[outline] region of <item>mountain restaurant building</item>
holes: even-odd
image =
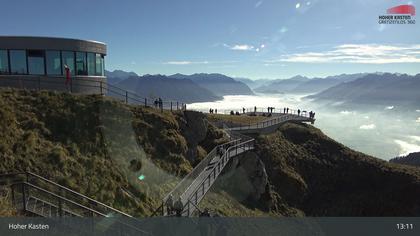
[[[25,89],[48,90],[67,91],[75,93],[92,93],[102,94],[106,83],[104,59],[107,52],[106,44],[100,42],[75,39],[44,37],[30,37],[0,36],[0,87],[12,87]]]

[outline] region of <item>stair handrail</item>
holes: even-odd
[[[45,193],[63,201],[68,202],[83,209],[94,213],[104,217],[106,217],[108,216],[104,214],[95,210],[80,204],[64,197],[50,191],[44,189],[38,186],[37,186],[25,181],[21,182],[14,183],[11,185],[12,187],[20,185],[25,185]]]
[[[61,201],[69,203],[85,210],[91,213],[95,213],[99,216],[109,218],[110,216],[91,208],[85,206],[74,201],[47,190],[44,189],[31,183],[25,181],[19,182],[11,184],[12,190],[14,186],[22,185],[24,186],[28,186],[42,192],[61,200]],[[147,235],[151,234],[131,225],[117,219],[116,222],[132,229],[136,231],[140,232],[144,234],[149,234]],[[25,189],[22,190],[25,191]],[[25,202],[22,203],[25,204]]]
[[[224,163],[225,164],[220,170],[220,172],[218,172],[216,177],[213,179],[217,179],[217,178],[220,174],[226,165],[229,161],[231,157],[230,155],[230,151],[240,148],[240,147],[246,145],[244,144],[252,143],[256,140],[255,139],[251,139],[237,144],[228,148],[224,153],[218,162],[212,167],[212,171],[203,179],[194,191],[190,196],[187,196],[187,200],[188,200],[186,205],[188,205],[188,201],[189,203],[190,201],[195,204],[197,204],[192,201],[192,199],[195,194],[206,181],[210,178],[211,178],[213,172],[215,172],[216,166],[220,164],[220,163]],[[204,191],[203,196],[207,193],[210,188],[210,187]],[[227,156],[229,153],[229,157]]]
[[[54,182],[41,176],[31,172],[27,171],[23,172],[11,173],[1,174],[0,177],[6,176],[10,176],[14,174],[17,175],[26,175],[27,182],[29,182],[29,180],[28,175],[32,176],[45,182],[68,192],[75,195],[80,198],[85,199],[92,203],[94,203],[114,212],[115,212],[124,216],[132,218],[132,216],[128,214],[118,210],[112,207],[93,199],[77,192],[61,185]]]
[[[164,207],[167,203],[169,196],[173,195],[174,199],[172,200],[176,201],[178,197],[182,195],[187,189],[189,189],[194,180],[199,176],[202,171],[198,172],[196,171],[200,168],[205,168],[211,161],[214,158],[218,148],[222,147],[222,148],[233,143],[240,141],[240,139],[236,139],[216,146],[210,151],[204,159],[200,161],[200,163],[195,166],[192,171],[185,176],[162,200],[162,202],[160,206],[153,212],[152,216],[156,214],[161,209],[163,213],[165,211],[165,207]],[[183,189],[181,193],[179,189],[182,185],[186,185],[184,191]],[[194,178],[190,178],[195,174],[199,175]],[[191,183],[188,183],[187,180],[191,180]],[[179,193],[175,192],[179,191]]]

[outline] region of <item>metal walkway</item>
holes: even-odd
[[[151,216],[159,214],[163,216],[173,216],[176,212],[168,212],[167,204],[171,195],[173,203],[181,199],[183,208],[181,216],[192,216],[198,211],[200,213],[199,204],[229,161],[234,157],[254,149],[255,140],[243,134],[256,133],[261,133],[264,131],[273,131],[279,126],[285,122],[289,121],[308,122],[313,123],[315,120],[306,116],[301,116],[290,114],[283,114],[277,113],[273,118],[250,125],[227,128],[223,129],[229,134],[232,141],[215,147],[181,182],[163,199],[161,205]]]

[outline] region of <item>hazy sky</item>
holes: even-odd
[[[140,74],[162,74],[208,72],[216,72],[238,77],[261,78],[284,78],[299,74],[309,76],[323,76],[344,73],[386,71],[414,74],[420,73],[420,22],[414,25],[378,25],[378,16],[385,14],[388,8],[407,3],[418,7],[418,1],[384,0],[206,0],[37,0],[2,0],[1,5],[2,11],[0,15],[1,35],[28,35],[66,37],[97,40],[107,43],[109,52],[106,61],[107,70],[120,69],[134,71]]]

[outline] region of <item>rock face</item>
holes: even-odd
[[[239,168],[242,168],[247,175],[248,180],[252,187],[250,193],[249,197],[253,200],[259,200],[266,191],[268,184],[268,177],[265,168],[264,163],[260,159],[255,153],[249,152],[244,155],[239,161]]]
[[[222,188],[231,194],[237,199],[242,202],[249,202],[258,203],[263,197],[266,198],[271,194],[269,192],[270,188],[268,178],[264,164],[256,154],[252,152],[248,152],[240,156],[233,158],[230,163],[228,163],[218,181]],[[269,208],[270,202],[264,201],[265,207]]]
[[[184,136],[187,142],[188,146],[186,157],[191,163],[197,162],[198,152],[198,147],[199,143],[203,141],[206,137],[208,129],[208,123],[203,113],[191,111],[185,111],[182,116],[178,117],[178,123],[179,123],[182,135]]]

